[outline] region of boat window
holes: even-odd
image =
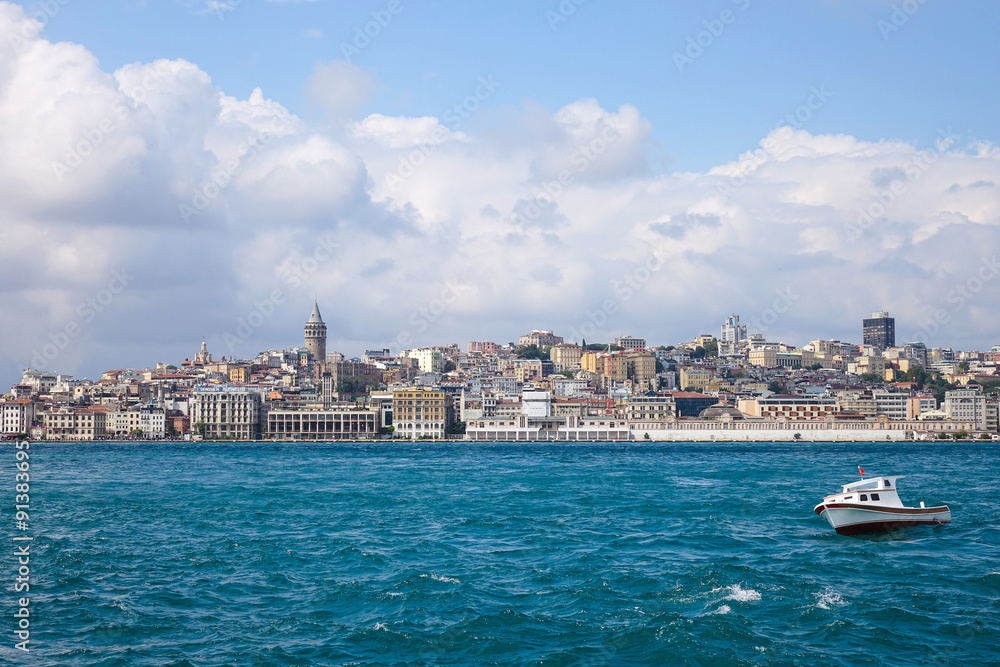
[[[879,501],[880,499],[879,494],[874,493],[870,495],[873,501]]]
[[[847,501],[853,499],[853,496],[845,496],[844,499],[844,501]]]
[[[863,502],[868,500],[868,496],[865,494],[861,494],[859,500]]]
[[[885,480],[884,483],[885,488],[890,488],[891,486],[891,481],[889,480]]]

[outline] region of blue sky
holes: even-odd
[[[357,356],[367,348],[514,340],[527,329],[544,328],[597,341],[627,333],[670,345],[713,331],[733,312],[770,339],[800,345],[817,338],[859,341],[861,319],[871,310],[890,310],[900,339],[962,349],[988,349],[1000,342],[1000,299],[994,250],[1000,247],[997,3],[867,0],[658,2],[338,2],[53,0],[47,4],[0,3],[0,321],[16,323],[0,331],[0,387],[11,382],[45,350],[43,369],[93,377],[109,367],[145,367],[194,355],[203,336],[216,356],[251,357],[260,350],[298,346],[315,294],[330,327],[330,349]],[[398,13],[347,61],[342,47],[394,6]],[[476,109],[456,123],[448,110],[470,101]],[[110,293],[116,273],[130,276],[124,289]],[[94,298],[108,301],[92,314],[87,305]]]
[[[896,31],[884,31],[878,21],[891,23],[896,3],[881,0],[656,2],[584,2],[557,23],[548,12],[560,13],[559,2],[424,2],[401,0],[402,11],[352,61],[375,72],[381,85],[365,110],[390,114],[437,115],[463,97],[481,74],[493,74],[504,86],[489,102],[491,108],[521,107],[527,100],[554,110],[577,99],[595,97],[606,109],[632,103],[653,123],[656,162],[662,170],[704,170],[752,147],[782,118],[805,101],[811,86],[826,85],[833,93],[832,102],[809,120],[808,129],[816,133],[845,133],[867,140],[898,138],[929,145],[940,127],[952,127],[958,134],[996,141],[998,104],[996,27],[1000,24],[1000,4],[927,0]],[[342,59],[341,44],[353,42],[356,29],[373,20],[372,12],[385,12],[389,2],[268,2],[244,0],[229,10],[207,11],[202,3],[71,0],[45,27],[48,38],[82,43],[98,57],[106,70],[159,58],[183,58],[200,65],[227,94],[245,97],[256,87],[297,114],[308,114],[302,88],[316,62]],[[727,9],[735,17],[685,71],[679,72],[673,57]]]

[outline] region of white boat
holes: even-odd
[[[905,507],[898,497],[896,485],[901,476],[877,476],[844,485],[841,493],[828,496],[814,508],[815,513],[828,521],[839,535],[854,535],[922,525],[937,525],[951,522],[951,514],[948,506],[925,507],[922,501],[919,507]]]

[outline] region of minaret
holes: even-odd
[[[305,326],[305,347],[310,353],[315,361],[322,362],[326,362],[327,326],[323,321],[318,306],[318,301],[314,301],[314,307],[311,315]]]

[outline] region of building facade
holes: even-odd
[[[882,350],[895,347],[895,321],[886,310],[870,313],[868,318],[863,320],[863,344]]]
[[[364,410],[345,408],[333,408],[320,410],[274,410],[267,413],[266,438],[278,440],[303,440],[320,441],[370,439],[379,435],[381,418],[379,410]]]
[[[394,435],[404,438],[413,439],[423,437],[444,438],[453,419],[451,397],[441,389],[405,389],[393,391],[393,405]]]
[[[200,424],[204,423],[204,436],[211,439],[234,438],[241,440],[257,440],[261,435],[261,423],[262,401],[260,393],[250,390],[224,386],[198,388],[193,391],[190,400],[190,419],[192,427],[197,432]]]
[[[634,350],[641,350],[646,348],[646,340],[643,338],[638,338],[626,335],[615,338],[614,343],[617,346],[629,351]]]
[[[555,335],[552,331],[544,330],[540,331],[534,330],[528,334],[523,335],[519,337],[518,346],[527,346],[534,345],[540,348],[554,346],[564,342],[563,337]]]
[[[943,411],[950,420],[969,420],[975,422],[979,430],[985,430],[987,421],[986,410],[986,400],[980,389],[966,389],[946,391]]]

